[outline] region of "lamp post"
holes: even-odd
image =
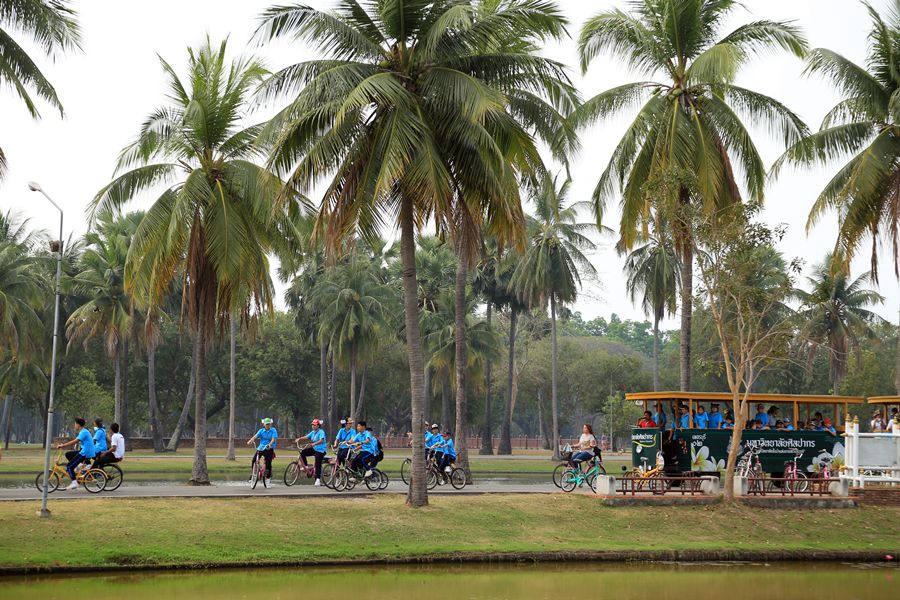
[[[47,506],[48,502],[48,490],[53,421],[56,371],[56,362],[59,332],[60,289],[63,245],[63,210],[47,194],[38,183],[29,182],[28,187],[31,191],[40,193],[60,212],[60,218],[59,237],[57,241],[51,243],[51,250],[55,250],[57,254],[57,268],[55,286],[55,299],[54,322],[51,365],[50,384],[47,417],[44,464],[44,477],[42,489],[42,499],[41,508],[37,515],[50,518],[51,514]]]

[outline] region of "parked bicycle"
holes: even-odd
[[[798,461],[805,452],[802,450],[796,450],[793,459],[784,463],[784,484],[787,491],[795,493],[805,493],[809,488],[809,482],[803,472],[798,466]]]
[[[624,475],[622,479],[629,480],[634,480],[634,488],[639,491],[648,490],[655,494],[663,494],[672,484],[665,479],[664,467],[665,465],[662,452],[657,452],[654,468],[649,468],[648,464],[650,460],[646,457],[642,457],[642,465],[629,471],[623,466]]]
[[[88,463],[84,463],[75,468],[76,479],[89,493],[98,493],[104,490],[107,480],[107,475],[103,470],[92,468]],[[62,478],[69,478],[65,467],[67,463],[62,462],[63,453],[60,449],[56,456],[50,471],[46,473],[47,477],[47,490],[50,494],[59,488]],[[45,473],[41,471],[35,478],[35,486],[39,491],[43,491]]]
[[[761,492],[766,490],[771,487],[771,482],[766,480],[760,457],[761,451],[759,448],[750,448],[739,458],[735,468],[735,475],[748,479],[748,489],[750,493]]]

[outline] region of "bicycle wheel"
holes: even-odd
[[[427,489],[430,490],[434,489],[438,483],[438,475],[433,469],[429,469],[426,473],[426,477]]]
[[[804,493],[809,490],[810,483],[803,472],[798,471],[793,474],[793,478],[786,482],[789,491],[796,493]]]
[[[359,481],[360,475],[352,471],[346,471],[347,481],[345,488],[348,492],[355,488]]]
[[[661,495],[665,493],[667,487],[665,481],[660,473],[656,473],[646,479],[646,485],[651,492],[656,495]]]
[[[54,471],[48,472],[48,493],[52,493],[58,489],[60,484],[60,480],[59,475]],[[44,473],[39,473],[36,477],[35,482],[35,486],[39,491],[43,492],[43,487]]]
[[[387,488],[389,484],[389,479],[388,474],[382,471],[380,472],[381,476],[381,480],[379,488],[379,490],[383,490]]]
[[[335,471],[335,464],[331,462],[327,462],[322,465],[322,470],[321,483],[326,487],[332,489],[332,485]]]
[[[553,482],[556,487],[560,488],[562,475],[569,467],[566,463],[561,463],[555,467],[552,476]]]
[[[571,492],[576,488],[579,482],[579,476],[574,469],[565,469],[561,477],[560,488],[565,492]]]
[[[402,462],[400,470],[400,475],[401,479],[405,485],[409,486],[409,473],[411,469],[412,460],[409,457]]]
[[[346,490],[348,483],[348,479],[346,471],[342,469],[335,469],[332,480],[331,485],[333,490],[340,492]]]
[[[90,469],[83,475],[81,483],[86,490],[91,493],[98,493],[104,490],[107,480],[106,473],[100,469]]]
[[[467,475],[465,471],[461,468],[454,468],[450,474],[450,482],[453,488],[457,490],[461,490],[465,487],[467,480]]]
[[[104,491],[111,492],[117,490],[121,484],[124,476],[121,468],[114,464],[105,464],[102,468],[106,475],[106,483]]]
[[[255,463],[253,463],[251,471],[251,476],[250,481],[251,489],[255,489],[257,485],[258,481],[258,477],[259,473]]]
[[[300,475],[301,468],[296,461],[295,461],[288,464],[285,470],[283,478],[284,484],[289,487],[294,485],[297,481]]]
[[[376,491],[380,488],[381,482],[381,472],[377,469],[373,469],[371,475],[365,478],[365,484],[367,488],[371,491]]]

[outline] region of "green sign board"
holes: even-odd
[[[750,448],[759,448],[762,467],[768,473],[783,472],[785,462],[792,459],[796,451],[804,451],[797,464],[805,472],[818,472],[822,457],[832,458],[833,469],[838,469],[844,462],[844,446],[842,438],[823,431],[758,431],[744,430],[738,457]],[[724,472],[732,435],[732,430],[685,429],[674,432],[676,439],[684,439],[687,445],[677,444],[679,470],[708,473]],[[650,468],[654,465],[656,454],[660,447],[661,433],[659,429],[646,429],[634,428],[632,434],[632,466],[641,466],[645,457]]]

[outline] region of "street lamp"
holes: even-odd
[[[57,253],[57,267],[55,287],[55,305],[49,399],[48,404],[44,464],[44,479],[42,489],[42,501],[41,508],[37,515],[50,518],[51,514],[47,506],[48,502],[48,490],[53,420],[56,371],[56,362],[58,342],[59,322],[60,291],[63,245],[63,210],[47,194],[38,183],[29,182],[28,187],[31,191],[40,193],[60,212],[59,239],[51,242],[50,247],[52,251]]]

